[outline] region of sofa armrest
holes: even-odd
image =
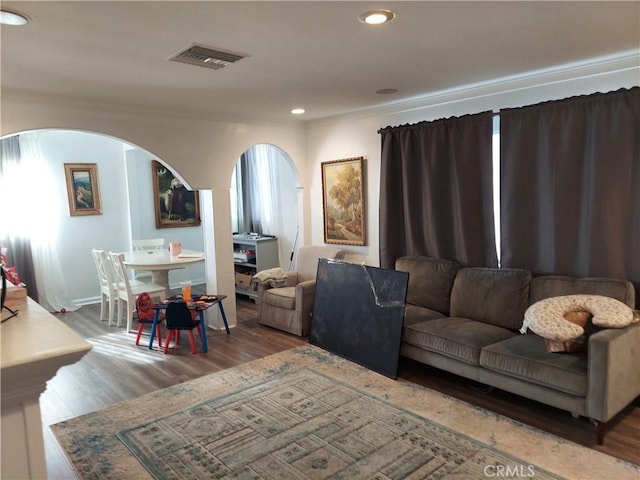
[[[588,355],[588,372],[587,415],[596,420],[606,422],[622,410],[640,394],[640,323],[635,323],[625,328],[619,329],[606,329],[589,336]]]

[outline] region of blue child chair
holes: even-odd
[[[199,319],[194,319],[192,313],[185,302],[171,302],[167,307],[165,317],[166,321],[167,335],[165,339],[164,353],[167,353],[171,338],[174,338],[175,345],[179,345],[179,337],[181,329],[189,331],[189,337],[191,348],[191,353],[195,355],[196,351],[193,329],[196,328],[202,339],[202,333]]]

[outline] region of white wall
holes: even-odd
[[[95,248],[118,251],[129,249],[130,237],[127,218],[129,214],[125,169],[124,151],[122,142],[104,136],[68,131],[40,131],[39,136],[41,153],[55,176],[56,188],[63,207],[59,212],[60,222],[56,246],[61,266],[69,279],[70,297],[81,304],[94,302],[99,294],[98,281],[90,249]],[[63,163],[97,163],[103,215],[81,216],[69,216],[66,186]],[[47,208],[47,203],[43,200],[43,208]]]

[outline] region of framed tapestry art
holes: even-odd
[[[363,168],[363,157],[345,159],[321,163],[324,222],[324,242],[330,244],[365,245],[365,214]]]
[[[97,164],[81,163],[65,163],[64,165],[70,215],[73,216],[96,215],[102,214],[98,179]]]
[[[171,171],[161,163],[152,159],[152,169],[153,193],[155,214],[156,228],[187,227],[200,225],[201,221],[200,217],[199,200],[199,196],[197,191],[188,190],[179,179],[175,177]]]

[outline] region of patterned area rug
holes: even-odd
[[[81,478],[232,479],[386,479],[575,478],[640,478],[639,468],[402,380],[394,381],[313,346],[304,346],[172,387],[52,426],[54,433]]]

